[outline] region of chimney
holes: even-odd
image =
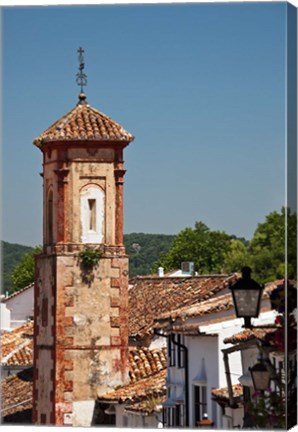
[[[160,277],[164,277],[164,268],[163,267],[159,267],[158,270],[158,276]]]

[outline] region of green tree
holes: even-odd
[[[34,281],[34,257],[41,252],[42,249],[41,246],[37,246],[30,252],[25,254],[22,258],[20,262],[14,269],[12,273],[13,292],[21,289],[28,285]]]
[[[266,218],[265,222],[259,224],[249,245],[248,251],[250,256],[250,263],[254,274],[254,278],[264,283],[285,277],[286,263],[286,257],[285,253],[286,247],[286,231],[287,233],[287,264],[288,272],[287,277],[296,279],[296,266],[297,222],[297,217],[296,213],[291,213],[290,209],[286,209],[283,207],[280,213],[276,211],[271,212]]]
[[[10,293],[12,292],[12,282],[11,275],[13,270],[20,262],[25,253],[27,253],[33,250],[33,247],[25,246],[17,244],[12,244],[1,240],[1,245],[2,277],[2,292],[3,294],[7,292]]]
[[[225,255],[225,251],[229,248],[231,240],[230,236],[224,232],[220,231],[211,231],[203,222],[199,221],[195,223],[194,229],[188,227],[181,231],[177,236],[173,243],[173,244],[168,253],[159,260],[156,265],[164,267],[166,271],[180,268],[182,261],[193,261],[195,264],[195,268],[200,274],[215,273],[220,273],[223,271]]]
[[[147,275],[158,269],[151,270],[153,265],[162,255],[167,253],[175,237],[174,235],[152,234],[136,233],[124,234],[124,241],[126,252],[129,256],[129,276],[132,277],[139,275]]]
[[[245,266],[250,265],[250,261],[248,251],[246,246],[242,240],[232,239],[229,246],[228,250],[224,253],[224,269],[225,273],[239,272]]]

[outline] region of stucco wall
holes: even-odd
[[[11,328],[16,328],[21,326],[26,323],[29,317],[33,317],[34,311],[33,312],[34,294],[34,288],[32,284],[29,288],[6,300],[5,303],[7,307],[11,312],[11,325],[10,323]]]
[[[5,303],[1,303],[1,330],[10,330],[11,317],[11,313],[9,309],[7,307]]]
[[[141,429],[146,428],[150,428],[154,429],[162,427],[162,412],[157,413],[153,413],[149,415],[139,413],[130,411],[126,412],[125,409],[125,405],[120,404],[115,405],[116,413],[116,428],[137,428]]]
[[[218,342],[217,337],[202,337],[198,336],[192,337],[188,336],[185,342],[189,350],[189,409],[190,407],[189,416],[190,426],[195,428],[194,420],[194,380],[197,380],[202,377],[202,373],[205,374],[207,382],[207,409],[208,417],[216,423],[216,419],[213,418],[214,410],[214,403],[211,399],[211,390],[218,387],[219,378],[218,355]]]

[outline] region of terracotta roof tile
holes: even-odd
[[[129,324],[130,336],[138,336],[142,337],[153,332],[154,320],[163,314],[185,306],[189,307],[193,304],[206,300],[226,288],[232,283],[236,281],[239,276],[234,274],[230,275],[212,275],[188,277],[141,277],[133,279],[129,282],[133,285],[129,290],[129,310],[134,312],[129,314]]]
[[[28,370],[20,373],[16,375],[9,376],[1,381],[1,416],[4,417],[15,413],[21,411],[32,409],[32,371]]]
[[[1,335],[1,366],[31,366],[33,363],[33,321],[24,325],[9,332],[7,332]]]
[[[124,142],[130,142],[135,138],[119,124],[101,112],[95,109],[86,103],[80,103],[69,112],[63,116],[47,129],[37,138],[33,142],[36,146],[41,147],[44,143],[56,141],[100,141],[115,142],[119,141]]]
[[[125,409],[126,412],[132,412],[130,411],[141,413],[151,414],[154,412],[161,412],[162,410],[162,404],[166,401],[167,397],[166,394],[164,394],[157,397],[151,396],[153,397],[148,397],[139,402],[128,405]]]
[[[221,400],[228,403],[229,399],[228,387],[222,387],[224,388],[213,389],[211,392],[212,396],[217,400]],[[242,397],[243,395],[243,388],[241,384],[234,384],[232,387],[233,393],[233,397],[238,399]]]
[[[122,386],[110,392],[100,396],[98,399],[100,401],[110,402],[129,403],[135,403],[148,398],[164,396],[166,393],[166,380],[167,370],[165,369],[146,378],[131,383],[125,386]]]
[[[145,347],[142,348],[132,349],[129,352],[129,365],[131,382],[135,382],[141,379],[146,378],[166,368],[167,367],[166,352],[166,348],[159,349],[155,349],[151,350]]]
[[[165,397],[166,393],[166,377],[167,371],[166,348],[156,348],[151,350],[144,347],[139,347],[130,350],[129,354],[130,384],[118,388],[99,397],[100,401],[110,402],[129,403],[129,410],[134,403],[133,410],[148,412],[155,409],[156,405],[160,403],[161,398]]]
[[[253,339],[257,339],[261,341],[265,341],[268,335],[272,335],[275,331],[276,333],[277,328],[266,328],[262,329],[260,328],[256,328],[254,329],[246,329],[240,332],[229,337],[225,338],[223,342],[227,344],[229,343],[234,344],[242,342],[246,342]]]
[[[219,295],[204,301],[199,301],[192,305],[185,306],[172,310],[170,310],[158,316],[155,327],[166,326],[166,323],[162,324],[162,322],[168,320],[171,322],[174,320],[180,319],[183,321],[188,318],[197,317],[207,315],[213,313],[234,309],[234,306],[231,293],[229,292],[223,295]],[[268,299],[271,292],[277,285],[280,282],[278,281],[270,283],[266,286],[263,292],[263,298]]]

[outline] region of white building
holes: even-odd
[[[237,404],[230,390],[233,409],[223,410],[216,400],[216,390],[226,387],[239,391],[239,379],[243,374],[243,369],[240,351],[235,350],[229,353],[228,359],[222,352],[233,345],[225,344],[226,339],[242,330],[243,320],[235,317],[233,302],[230,291],[228,286],[216,295],[210,296],[210,299],[203,301],[165,313],[157,319],[156,328],[168,337],[168,364],[167,387],[167,399],[164,405],[164,419],[166,427],[196,427],[202,425],[202,421],[207,415],[211,426],[219,429],[243,427],[243,413],[242,398],[238,398]],[[254,320],[255,325],[273,324],[276,314],[270,307],[269,294],[276,284],[270,284],[264,291],[259,318]]]
[[[26,287],[14,293],[7,297],[1,299],[1,330],[7,330],[12,329],[23,326],[25,324],[29,321],[33,319],[34,290],[34,284],[32,283]],[[2,316],[2,310],[3,312],[3,319]]]

